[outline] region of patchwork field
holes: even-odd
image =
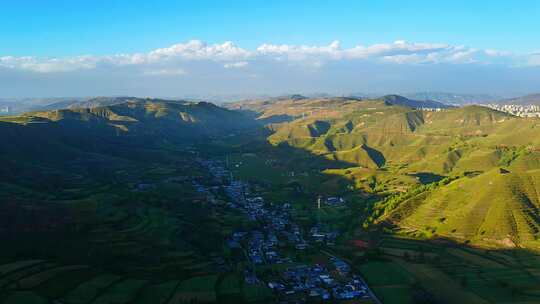
[[[535,253],[524,250],[489,250],[453,245],[449,243],[439,243],[392,237],[387,236],[381,239],[378,244],[376,257],[360,260],[355,265],[362,273],[378,297],[385,303],[413,303],[422,298],[430,298],[441,303],[540,303],[540,256]]]
[[[49,303],[56,300],[68,304],[112,303],[117,304],[126,303],[168,303],[172,304],[188,302],[209,303],[234,301],[238,303],[254,303],[270,298],[271,294],[267,288],[260,286],[243,286],[243,279],[234,273],[197,276],[187,279],[162,282],[145,280],[110,274],[80,266],[67,266],[59,268],[48,269],[44,267],[38,268],[36,262],[40,265],[54,265],[43,261],[21,261],[0,265],[3,271],[0,280],[11,283],[0,290],[0,303],[12,304],[27,303]],[[31,274],[24,269],[35,265]]]

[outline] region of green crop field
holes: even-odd
[[[469,248],[456,248],[453,244],[421,241],[387,236],[380,240],[380,250],[377,260],[362,260],[355,264],[366,278],[370,286],[374,286],[375,293],[386,303],[393,303],[394,292],[401,295],[395,299],[413,298],[420,288],[429,292],[441,301],[472,303],[506,303],[518,300],[526,303],[539,301],[540,266],[537,255],[533,252],[505,250],[507,251]]]
[[[359,265],[360,270],[368,279],[368,283],[374,286],[397,285],[406,285],[412,283],[410,276],[407,271],[400,266],[394,263],[390,262],[370,262],[370,263]]]

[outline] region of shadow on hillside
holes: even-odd
[[[268,117],[257,119],[258,122],[264,125],[271,124],[276,124],[281,123],[290,122],[296,119],[297,118],[288,115],[282,114],[284,115],[275,115]]]
[[[362,147],[367,152],[369,156],[375,163],[379,168],[383,167],[386,163],[386,159],[383,154],[379,151],[378,150],[368,146],[369,145],[364,144]]]
[[[407,174],[409,175],[417,178],[422,184],[426,184],[434,182],[437,182],[443,179],[445,176],[440,175],[429,172],[419,172],[417,173],[411,174]]]

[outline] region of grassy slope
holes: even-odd
[[[411,198],[389,214],[383,216],[399,227],[408,230],[421,231],[420,235],[449,237],[479,244],[498,246],[524,246],[537,249],[540,244],[537,240],[540,224],[538,191],[540,187],[537,182],[540,156],[535,150],[540,143],[539,120],[523,119],[479,106],[471,106],[436,112],[419,111],[404,107],[390,106],[380,101],[334,100],[309,100],[282,101],[256,108],[265,117],[280,114],[297,115],[297,119],[271,127],[276,132],[268,138],[273,145],[286,144],[328,159],[349,164],[350,168],[327,170],[328,174],[349,180],[355,187],[364,191],[382,194],[390,194],[447,176],[467,173],[467,177]],[[300,110],[310,115],[299,116]]]

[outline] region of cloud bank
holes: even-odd
[[[248,61],[267,60],[273,60],[277,62],[317,62],[359,60],[365,60],[403,64],[430,64],[445,63],[464,64],[468,63],[489,64],[504,64],[516,66],[523,65],[536,65],[539,54],[535,53],[528,55],[516,55],[511,52],[487,49],[483,50],[461,46],[454,46],[438,43],[412,43],[401,40],[385,44],[376,44],[365,46],[360,45],[349,48],[342,48],[339,41],[335,41],[328,45],[322,46],[264,44],[251,51],[240,47],[229,41],[219,44],[209,45],[201,40],[192,40],[187,42],[176,44],[166,48],[157,49],[147,53],[119,54],[104,56],[95,56],[89,55],[64,58],[47,58],[6,56],[0,57],[0,66],[7,68],[25,70],[42,73],[67,72],[77,70],[95,69],[101,66],[139,66],[144,69],[150,66],[176,66],[188,61],[203,61],[224,62],[223,68],[238,68],[248,66]]]
[[[461,73],[472,70],[477,77],[480,72],[496,71],[515,75],[517,70],[523,70],[527,76],[525,84],[532,78],[536,81],[538,67],[540,67],[540,52],[528,54],[518,54],[502,50],[484,49],[440,43],[419,43],[400,40],[390,43],[342,47],[338,40],[323,46],[311,45],[263,44],[252,50],[243,48],[229,41],[216,44],[208,44],[199,40],[193,40],[144,53],[114,54],[104,56],[88,55],[49,58],[33,57],[0,56],[0,79],[8,79],[7,83],[17,81],[17,87],[26,87],[23,91],[42,88],[47,82],[60,91],[62,81],[72,82],[79,79],[75,86],[80,88],[92,80],[97,86],[96,91],[104,87],[98,79],[114,79],[119,90],[125,91],[129,89],[156,94],[180,94],[187,89],[199,92],[216,90],[220,91],[226,87],[238,91],[247,90],[240,85],[227,85],[243,79],[251,79],[250,90],[267,89],[286,91],[295,83],[301,88],[316,91],[317,87],[308,87],[317,79],[322,85],[327,76],[329,84],[323,84],[322,90],[349,90],[370,88],[375,84],[383,87],[385,80],[390,86],[399,79],[412,77],[409,73],[416,74],[418,86],[426,82],[426,74],[442,79],[448,79],[448,73]],[[0,88],[18,96],[22,93],[14,89],[7,89],[5,82]],[[337,79],[350,86],[332,85]],[[448,87],[454,86],[461,81],[449,81]],[[409,86],[409,90],[430,88]],[[279,84],[288,78],[287,87]],[[146,79],[146,84],[135,84],[142,79]],[[172,81],[181,82],[175,89]],[[152,78],[164,81],[153,83]],[[116,93],[105,90],[107,94]]]

